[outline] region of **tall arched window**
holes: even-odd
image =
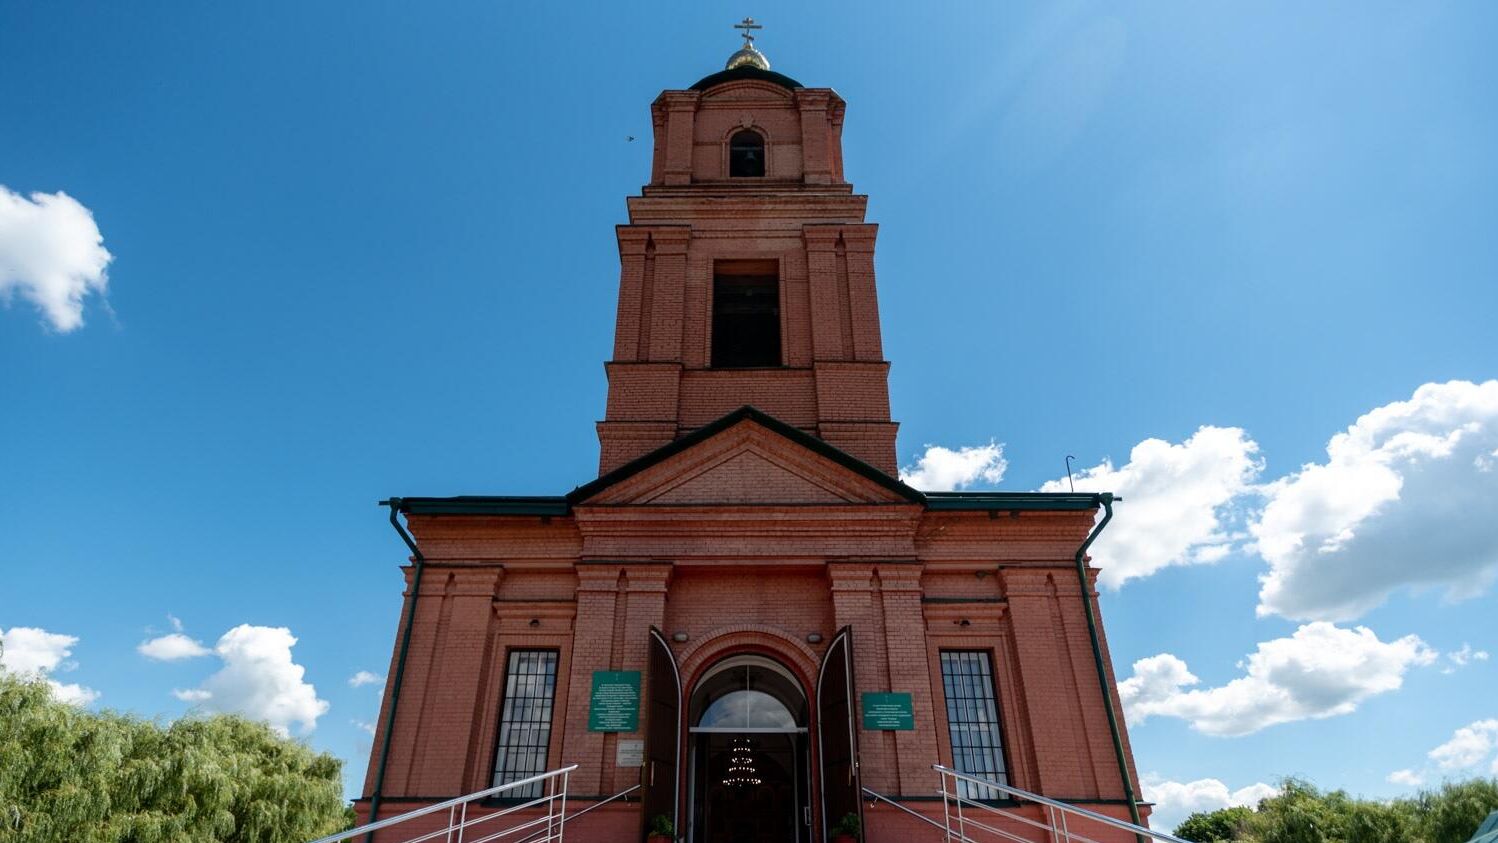
[[[746,129],[734,134],[730,141],[729,176],[734,177],[761,177],[765,175],[764,139],[757,133]]]

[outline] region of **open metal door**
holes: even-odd
[[[645,685],[644,766],[641,772],[641,811],[642,831],[646,831],[653,817],[663,814],[671,818],[673,826],[681,833],[678,814],[681,705],[681,683],[674,657],[663,635],[653,627],[649,630],[647,669]]]
[[[855,813],[863,821],[855,713],[851,627],[844,626],[833,638],[824,656],[817,683],[818,743],[821,790],[823,840],[830,839],[830,828],[848,813]]]

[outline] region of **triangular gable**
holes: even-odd
[[[567,498],[573,504],[762,504],[918,503],[924,501],[922,494],[883,472],[802,431],[747,406],[575,490]]]

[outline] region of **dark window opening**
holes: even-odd
[[[779,309],[778,278],[776,274],[736,274],[727,271],[720,265],[714,275],[711,365],[715,368],[775,367],[781,365],[781,333]],[[763,262],[719,262],[762,265]]]
[[[987,651],[941,651],[940,660],[954,769],[971,776],[1008,785],[990,655]],[[1002,794],[995,789],[959,780],[959,795],[969,799],[992,800],[1000,798]]]
[[[756,132],[746,130],[736,133],[730,140],[730,151],[729,174],[732,177],[761,177],[765,175],[765,154],[763,138]]]
[[[556,680],[558,652],[549,650],[514,650],[509,653],[493,784],[498,785],[521,780],[546,772]],[[502,793],[504,797],[535,798],[541,796],[541,781]]]

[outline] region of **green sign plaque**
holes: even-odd
[[[588,730],[594,732],[634,732],[639,730],[641,671],[594,671],[592,679]]]
[[[894,730],[914,730],[914,720],[911,693],[862,693],[863,729],[871,731]]]

